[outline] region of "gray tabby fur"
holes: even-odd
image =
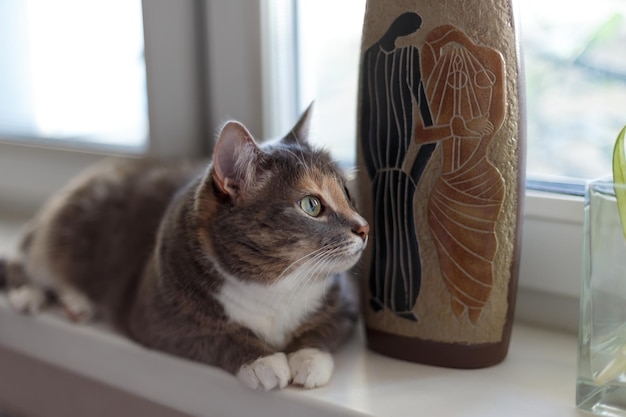
[[[41,290],[55,294],[72,319],[79,321],[97,313],[121,332],[145,346],[222,368],[238,376],[250,388],[272,389],[284,387],[289,381],[311,388],[326,383],[332,371],[332,360],[328,355],[350,335],[358,316],[355,291],[345,272],[356,263],[366,243],[369,228],[350,201],[342,173],[327,152],[314,149],[305,141],[309,121],[308,110],[291,132],[279,142],[259,147],[242,125],[231,121],[222,129],[211,164],[180,162],[107,160],[83,173],[49,201],[23,236],[17,256],[0,262],[0,283],[5,278],[13,305],[25,312],[36,312],[46,302]],[[317,219],[308,215],[297,204],[306,195],[320,196],[325,208]]]

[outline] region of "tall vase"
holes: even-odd
[[[489,366],[504,360],[508,349],[515,301],[521,230],[521,206],[524,193],[524,131],[522,75],[516,17],[512,0],[480,0],[469,2],[446,0],[367,0],[360,67],[358,146],[361,208],[373,228],[362,277],[367,342],[371,350],[402,359],[447,367],[474,368]]]

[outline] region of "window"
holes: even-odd
[[[599,177],[610,173],[612,145],[617,134],[626,121],[623,105],[626,101],[626,54],[618,52],[626,46],[626,2],[617,0],[598,0],[593,7],[574,6],[566,0],[525,0],[519,2],[526,72],[528,175],[533,182],[568,182],[581,183],[582,179]],[[330,146],[339,158],[351,158],[354,152],[356,133],[356,103],[360,39],[365,0],[350,0],[341,2],[297,0],[300,107],[304,108],[313,97],[317,98],[320,124],[319,142]]]
[[[201,74],[205,58],[203,35],[204,3],[187,0],[173,2],[166,0],[136,1],[70,0],[3,0],[0,4],[0,138],[0,210],[31,214],[47,197],[81,169],[108,154],[130,155],[139,153],[165,157],[194,155],[209,147],[208,126],[214,122],[206,114],[206,85]],[[107,75],[117,72],[116,81],[108,84],[97,79],[81,85],[82,79],[102,78],[100,65],[110,65]],[[95,28],[100,37],[88,39],[88,32]],[[50,41],[69,44],[50,49]],[[61,23],[65,15],[72,16],[71,22]],[[24,67],[33,59],[38,65]],[[116,64],[102,62],[116,58]],[[68,59],[76,59],[78,63],[68,64]],[[99,92],[101,100],[91,100]]]
[[[570,178],[570,182],[582,183],[586,179],[601,177],[611,173],[612,150],[617,133],[626,122],[623,104],[626,99],[626,61],[623,49],[626,44],[626,3],[622,1],[604,0],[595,1],[592,8],[561,0],[532,0],[520,2],[526,66],[528,134],[528,176],[534,180]]]
[[[365,9],[365,0],[343,0],[339,2],[330,0],[309,1],[305,0],[297,0],[298,54],[298,71],[299,107],[304,108],[313,100],[317,101],[314,116],[318,118],[314,135],[319,144],[331,149],[335,157],[352,165],[355,157],[359,60],[361,45],[361,34]]]
[[[15,140],[48,141],[53,140],[79,147],[85,143],[119,147],[131,151],[142,151],[147,145],[147,109],[141,1],[97,0],[87,2],[79,0],[4,0],[0,7],[0,84],[0,133]]]
[[[626,43],[626,3],[622,1],[600,0],[591,8],[559,0],[525,0],[519,2],[525,60],[527,111],[527,193],[525,207],[520,278],[523,287],[573,299],[577,298],[581,269],[583,208],[582,193],[585,179],[609,174],[611,169],[611,155],[614,139],[626,120],[623,108],[626,96],[626,55],[620,52]],[[356,135],[357,87],[361,29],[365,0],[342,1],[340,7],[336,2],[297,0],[300,108],[304,108],[312,97],[317,97],[318,132],[314,138],[331,149],[336,157],[353,161]],[[570,305],[573,311],[578,309],[574,300]]]

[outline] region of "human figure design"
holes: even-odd
[[[451,297],[451,309],[458,318],[467,310],[469,319],[475,324],[489,297],[493,282],[493,262],[497,245],[495,226],[502,204],[504,190],[502,176],[487,158],[487,146],[504,120],[504,63],[499,53],[493,49],[477,46],[461,31],[451,26],[440,26],[427,35],[420,61],[420,50],[414,46],[396,47],[397,38],[416,32],[423,21],[416,13],[409,12],[398,17],[379,41],[364,53],[362,65],[361,119],[360,132],[364,160],[372,182],[373,214],[373,255],[370,273],[370,306],[376,312],[386,308],[402,318],[417,321],[417,316],[413,312],[422,284],[422,266],[413,210],[413,204],[418,184],[436,146],[443,147],[443,168],[430,193],[428,204],[428,225],[435,245],[442,278]],[[407,160],[407,152],[411,143],[420,145],[414,162]]]
[[[443,168],[430,193],[428,204],[428,225],[436,249],[441,276],[450,295],[450,305],[454,314],[460,318],[466,310],[470,321],[475,324],[489,299],[493,285],[493,265],[497,248],[496,223],[502,207],[505,189],[502,175],[489,159],[487,152],[489,144],[504,121],[506,104],[504,87],[505,67],[501,54],[494,49],[474,44],[463,32],[451,25],[436,27],[428,35],[422,48],[422,68],[426,93],[432,111],[434,126],[427,126],[417,119],[414,128],[414,142],[429,143],[436,140],[443,149]]]
[[[397,18],[380,40],[364,53],[362,64],[361,117],[360,134],[364,160],[372,183],[373,211],[373,258],[370,276],[370,305],[375,312],[386,308],[404,318],[414,321],[418,320],[412,311],[421,286],[421,265],[418,240],[415,234],[415,224],[413,212],[413,201],[418,182],[435,147],[434,142],[422,145],[413,164],[407,167],[406,157],[417,117],[421,126],[432,126],[432,120],[421,76],[419,49],[414,47],[396,47],[396,39],[417,32],[423,21],[417,13],[405,13]]]

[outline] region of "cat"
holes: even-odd
[[[260,146],[242,124],[231,120],[222,127],[210,164],[190,162],[166,163],[153,160],[107,160],[87,170],[56,195],[44,207],[27,229],[14,256],[2,261],[10,305],[21,312],[35,314],[54,298],[72,320],[85,321],[97,314],[122,333],[146,347],[222,368],[233,374],[251,389],[268,390],[285,388],[290,383],[310,389],[327,384],[334,368],[332,353],[351,334],[359,315],[357,290],[346,272],[357,263],[368,241],[369,225],[355,210],[342,173],[327,151],[317,149],[308,143],[309,108],[285,138]]]

